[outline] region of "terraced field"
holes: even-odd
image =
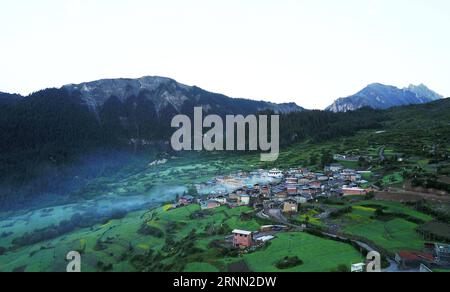
[[[413,220],[419,222],[429,222],[434,219],[430,216],[419,212],[399,203],[379,201],[364,201],[353,204],[353,211],[336,220],[343,228],[344,233],[364,238],[372,242],[390,252],[396,252],[400,250],[422,250],[425,242],[416,230],[420,227],[420,224],[408,220],[408,215]],[[383,209],[383,217],[377,216],[376,209]]]

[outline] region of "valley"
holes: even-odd
[[[48,100],[61,96],[61,91],[44,91],[15,105],[2,125],[11,141],[17,134],[6,126],[11,121],[25,133],[11,145],[4,143],[1,158],[3,172],[0,215],[0,271],[65,271],[67,253],[73,251],[81,253],[82,271],[253,271],[257,272],[308,271],[350,271],[352,265],[362,263],[368,251],[375,250],[383,255],[383,268],[391,270],[417,269],[417,262],[426,263],[432,269],[443,271],[448,267],[437,261],[441,246],[449,242],[450,99],[443,99],[429,103],[387,109],[382,111],[364,108],[354,112],[338,113],[315,111],[290,111],[280,115],[280,154],[278,160],[262,162],[258,152],[178,152],[169,149],[163,141],[151,143],[137,137],[132,127],[107,129],[119,120],[146,125],[146,113],[141,113],[139,122],[135,112],[115,113],[111,107],[111,123],[105,128],[92,125],[98,122],[74,96],[66,95],[54,105],[48,121],[42,119]],[[163,82],[160,89],[167,92],[197,92],[196,88],[188,89],[169,80]],[[28,112],[30,105],[38,111],[24,121],[13,120]],[[36,143],[32,149],[26,147],[30,141],[40,142],[41,137],[47,137],[46,143]],[[237,249],[235,240],[241,236],[252,237],[250,242],[240,240]],[[0,108],[6,110],[21,97],[16,97]],[[32,184],[26,187],[17,187],[27,176]],[[70,133],[63,132],[66,124],[72,124]],[[154,135],[152,128],[146,128],[144,133]],[[59,126],[45,127],[46,123],[55,123]],[[152,96],[147,92],[141,103]],[[224,114],[235,109],[222,109]],[[84,133],[86,126],[93,131]]]
[[[332,140],[325,143],[306,142],[283,149],[277,162],[260,162],[257,154],[245,154],[213,153],[197,156],[168,157],[166,163],[160,164],[150,160],[137,167],[125,167],[126,174],[117,174],[120,180],[103,177],[97,178],[75,193],[80,194],[78,202],[14,212],[0,213],[1,239],[0,271],[65,271],[65,256],[71,249],[82,253],[82,271],[318,271],[326,272],[340,270],[347,271],[351,264],[363,262],[364,254],[347,241],[335,240],[321,234],[329,231],[349,239],[363,241],[392,259],[397,252],[404,250],[421,251],[425,244],[438,236],[430,223],[445,220],[450,212],[447,194],[431,194],[415,191],[423,196],[415,200],[406,200],[398,195],[402,190],[408,172],[420,165],[425,173],[443,172],[449,167],[448,159],[437,162],[413,155],[401,154],[395,143],[405,143],[399,139],[388,145],[381,144],[386,139],[381,135],[392,135],[391,129],[383,133],[371,130],[359,132],[356,136]],[[193,187],[203,185],[223,175],[232,175],[239,172],[250,173],[260,169],[278,168],[286,170],[306,165],[313,171],[322,171],[323,164],[330,163],[327,153],[349,157],[348,160],[334,161],[348,168],[371,171],[362,173],[367,185],[378,186],[379,190],[365,196],[320,198],[299,205],[298,213],[286,217],[293,226],[308,226],[304,231],[292,227],[271,233],[275,238],[264,247],[242,253],[226,244],[225,240],[234,229],[258,231],[265,225],[281,224],[274,218],[260,218],[258,209],[248,206],[229,208],[224,206],[210,210],[202,210],[199,205],[193,204],[173,209],[174,202],[185,194],[201,198],[211,193],[198,191]],[[284,269],[277,268],[278,262],[289,257],[298,257],[303,264]],[[321,213],[349,209],[334,217],[321,217]],[[383,146],[386,162],[379,161],[379,150]],[[47,234],[48,238],[30,236],[34,233]],[[72,228],[66,227],[71,222],[77,222]],[[429,200],[427,196],[434,196],[438,200]],[[356,161],[353,157],[366,157]],[[418,206],[419,202],[424,202],[426,206]],[[446,232],[440,227],[438,233]],[[423,229],[430,231],[426,236]]]

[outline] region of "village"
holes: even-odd
[[[345,168],[339,164],[326,165],[324,173],[313,172],[305,168],[290,169],[286,171],[275,169],[269,171],[261,170],[254,172],[239,172],[235,175],[224,177],[219,177],[212,181],[205,184],[196,186],[199,194],[208,194],[197,200],[203,209],[210,209],[225,205],[231,208],[239,206],[251,206],[257,209],[279,209],[286,213],[296,213],[298,204],[303,204],[317,199],[321,197],[325,198],[346,196],[365,195],[372,191],[368,181],[362,179],[363,172]],[[187,202],[192,203],[193,197],[184,197],[178,202],[182,205]],[[248,182],[258,182],[253,184]]]
[[[298,212],[299,205],[314,201],[320,198],[337,198],[349,196],[363,196],[373,191],[373,187],[369,185],[368,181],[362,179],[363,172],[345,168],[339,164],[332,164],[325,167],[324,173],[313,172],[305,168],[298,168],[285,171],[274,169],[269,171],[261,170],[248,173],[239,171],[236,175],[222,176],[202,185],[196,185],[197,192],[202,195],[197,198],[190,196],[184,196],[180,197],[175,207],[198,203],[203,210],[212,209],[224,206],[231,208],[242,206],[249,206],[262,211],[259,215],[271,217],[278,210],[281,215],[277,218],[283,222],[283,214],[289,215]],[[247,182],[258,182],[252,185]]]
[[[336,199],[358,197],[369,195],[379,188],[363,178],[371,171],[359,171],[347,168],[337,162],[326,166],[322,172],[315,172],[302,167],[285,170],[276,169],[268,170],[261,169],[253,172],[246,172],[240,171],[233,175],[217,177],[213,180],[203,184],[195,185],[198,196],[186,195],[179,197],[173,208],[178,208],[198,203],[202,210],[212,210],[224,206],[231,208],[246,206],[254,209],[259,218],[270,220],[274,224],[261,226],[260,230],[244,230],[236,229],[225,239],[229,244],[244,253],[254,251],[276,238],[276,234],[287,231],[302,231],[308,228],[306,224],[294,224],[288,219],[292,216],[299,214],[302,205],[317,202],[322,199]],[[409,270],[427,272],[432,271],[427,267],[435,265],[450,267],[450,245],[434,243],[428,243],[424,248],[424,252],[410,251],[402,251],[395,254],[395,258],[389,260],[390,266],[385,271]],[[351,266],[351,272],[364,272],[367,263],[356,263]],[[360,249],[368,252],[376,250],[366,244],[358,242]],[[347,157],[340,157],[342,161],[356,160],[359,158]],[[321,219],[326,219],[331,213],[326,213],[317,215]]]

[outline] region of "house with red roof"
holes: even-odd
[[[401,251],[397,253],[396,254],[395,259],[401,269],[405,269],[418,268],[423,264],[424,265],[429,265],[435,263],[435,258],[433,254],[431,253],[420,252],[412,251]]]

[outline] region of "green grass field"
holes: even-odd
[[[378,206],[385,208],[385,212],[406,214],[407,215],[420,219],[427,222],[433,220],[433,218],[429,215],[419,212],[403,204],[395,202],[381,201],[372,200],[369,200],[365,201],[359,202],[353,205],[356,206],[369,206],[373,207]]]
[[[189,263],[185,268],[184,272],[219,272],[220,270],[216,267],[210,264],[206,263],[199,263],[193,262],[195,263]]]
[[[422,250],[424,245],[424,241],[417,232],[419,225],[401,218],[392,218],[391,220],[385,221],[374,219],[376,207],[383,207],[386,214],[393,213],[405,214],[427,222],[431,221],[433,218],[425,214],[416,211],[399,203],[392,202],[370,201],[363,201],[353,205],[353,212],[344,216],[344,232],[351,235],[365,238],[390,252],[396,252],[403,249],[410,250]]]
[[[383,185],[386,186],[391,185],[400,184],[404,182],[404,179],[400,172],[396,172],[391,174],[390,174],[383,177],[382,182]]]
[[[346,233],[366,238],[381,247],[391,252],[396,252],[400,250],[422,250],[424,246],[424,241],[418,234],[416,231],[418,225],[402,219],[396,219],[386,222],[375,220],[369,220],[361,224],[356,224],[349,226],[344,229]]]
[[[249,254],[244,256],[245,261],[252,271],[261,272],[300,272],[304,271],[313,272],[330,272],[340,265],[344,265],[348,267],[352,264],[361,262],[363,259],[360,253],[350,245],[318,237],[305,233],[283,233],[277,235],[277,239],[273,240],[270,245],[264,250]],[[287,256],[298,256],[305,264],[284,270],[280,270],[274,265],[280,260]]]

